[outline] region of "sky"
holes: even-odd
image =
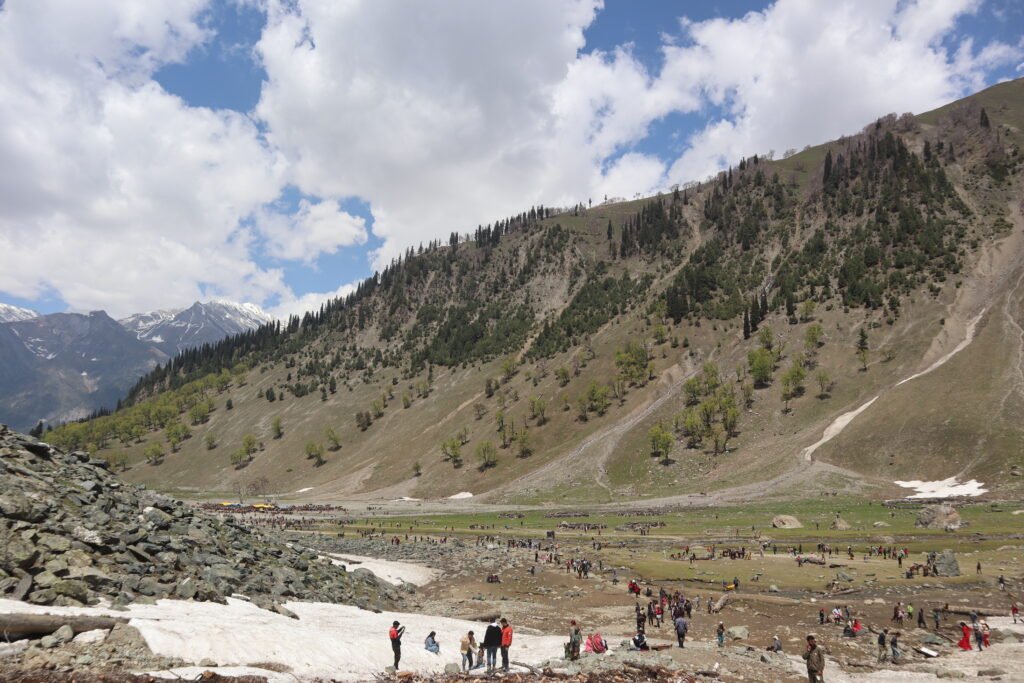
[[[926,111],[1003,80],[1024,76],[1024,6],[1013,0],[829,0],[634,2],[626,0],[407,1],[387,0],[0,0],[0,301],[46,312],[104,310],[116,317],[218,297],[257,303],[278,317],[301,312],[343,293],[408,249],[539,205],[554,206],[647,194],[709,175],[744,156],[801,148],[857,131],[882,114]]]

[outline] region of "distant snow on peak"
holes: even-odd
[[[144,339],[152,328],[166,321],[171,319],[184,309],[161,309],[155,311],[144,313],[135,314],[119,320],[118,321],[124,328],[136,334],[139,339]]]
[[[19,307],[4,303],[0,303],[0,323],[22,321],[37,318],[40,314],[33,310]]]
[[[174,355],[186,349],[214,343],[225,337],[255,329],[274,320],[256,304],[241,303],[223,299],[214,299],[204,303],[197,301],[185,309],[167,309],[133,315],[118,322],[140,339],[156,345],[167,354]]]

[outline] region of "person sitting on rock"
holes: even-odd
[[[772,644],[767,647],[767,651],[772,652],[781,653],[783,650],[782,646],[781,641],[778,635],[774,635]]]
[[[647,643],[645,635],[643,631],[637,631],[636,635],[632,639],[632,644],[634,649],[641,651],[646,651],[650,649]]]

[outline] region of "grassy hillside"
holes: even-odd
[[[48,439],[123,462],[127,479],[194,496],[222,496],[242,485],[305,498],[448,496],[463,490],[499,500],[612,502],[639,498],[898,493],[894,479],[979,478],[995,491],[1019,492],[1022,363],[1021,300],[1021,131],[1024,124],[1024,82],[1015,80],[922,116],[878,119],[860,133],[780,160],[746,158],[714,180],[643,200],[558,210],[536,208],[478,229],[475,234],[412,250],[350,296],[306,317],[184,356],[140,382],[129,406],[113,415],[51,432]],[[874,403],[808,459],[803,454],[834,419],[878,396]],[[945,363],[900,385],[956,351]]]

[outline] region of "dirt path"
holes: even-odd
[[[678,371],[682,376],[673,381],[659,397],[636,407],[624,418],[599,430],[585,439],[568,454],[558,457],[536,470],[506,485],[505,490],[522,490],[526,488],[550,487],[553,482],[563,481],[585,467],[592,468],[594,482],[611,496],[612,490],[607,481],[607,463],[622,437],[672,398],[678,396],[685,382],[696,372],[691,361],[687,358],[685,367],[673,366],[676,371],[671,368],[664,373],[662,378],[668,377],[670,381]]]

